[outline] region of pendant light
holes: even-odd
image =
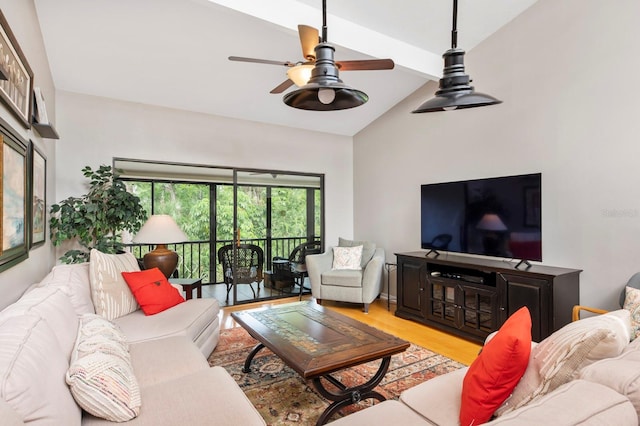
[[[447,50],[443,55],[444,61],[444,68],[443,75],[439,83],[440,89],[435,93],[435,97],[425,102],[412,112],[419,113],[443,111],[484,106],[498,104],[503,102],[491,96],[473,91],[474,87],[470,85],[470,77],[465,73],[464,62],[464,50],[457,48],[457,0],[453,0],[453,22],[451,38],[452,38],[451,49]]]
[[[326,0],[323,0],[323,17],[322,40],[315,48],[316,60],[308,83],[300,88],[285,95],[283,99],[284,103],[291,107],[305,110],[326,111],[348,109],[362,105],[368,101],[368,95],[343,83],[339,78],[339,72],[334,59],[335,48],[327,43],[326,4]]]

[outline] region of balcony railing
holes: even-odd
[[[218,262],[217,253],[221,246],[233,243],[233,240],[218,240],[213,243],[207,240],[168,244],[167,247],[179,254],[178,277],[201,277],[203,284],[223,282],[223,274],[222,267]],[[241,244],[253,244],[262,248],[265,255],[265,270],[271,269],[271,262],[274,256],[287,258],[296,246],[308,241],[308,237],[282,237],[284,238],[241,239]],[[142,244],[126,244],[135,256],[140,259],[147,253],[154,249],[154,245]]]

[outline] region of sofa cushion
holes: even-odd
[[[163,273],[157,267],[146,270],[134,272],[122,272],[122,275],[145,315],[153,315],[163,311],[185,301],[179,292],[177,288],[171,285]]]
[[[143,388],[142,393],[143,406],[139,417],[133,420],[131,424],[152,426],[163,425],[185,425],[194,426],[227,425],[247,426],[256,425],[265,425],[266,423],[231,376],[221,367],[212,367],[187,376]],[[83,420],[83,426],[104,425],[114,426],[105,420],[87,415]]]
[[[321,279],[322,285],[330,285],[344,287],[362,287],[362,270],[329,270],[321,274]]]
[[[70,291],[70,298],[78,316],[87,313],[95,313],[95,311],[91,297],[91,292],[89,266],[89,262],[79,264],[61,265],[56,265],[38,285],[40,287],[44,287],[48,286],[55,287],[68,287]]]
[[[362,269],[361,264],[363,246],[348,247],[333,247],[333,255],[332,270],[358,270]]]
[[[622,307],[630,312],[631,320],[631,340],[635,339],[640,333],[640,290],[632,287],[626,286],[625,289],[625,297],[623,305]]]
[[[127,344],[124,337],[114,324],[103,318],[94,314],[86,314],[81,317],[78,336],[67,375],[66,380],[77,403],[85,410],[93,415],[112,421],[120,422],[130,420],[139,414],[141,403],[139,386],[133,370]]]
[[[92,299],[97,314],[111,320],[138,310],[139,306],[121,274],[123,272],[140,271],[136,258],[130,253],[116,254],[104,254],[92,248],[90,255],[90,279]]]
[[[207,360],[190,339],[184,336],[174,336],[166,338],[137,343],[129,345],[129,351],[135,375],[141,388],[168,381],[209,368]]]
[[[549,393],[528,405],[496,419],[488,424],[493,425],[537,425],[546,424],[556,426],[591,425],[636,425],[638,421],[636,414],[629,400],[622,395],[604,386],[582,380],[574,380],[561,386],[553,392]]]
[[[460,425],[476,425],[487,422],[492,416],[494,412],[511,393],[524,373],[528,363],[531,347],[531,317],[527,307],[522,307],[508,318],[493,337],[483,348],[481,352],[471,365],[464,379],[461,398]]]
[[[630,344],[625,349],[622,354],[617,357],[604,359],[590,365],[581,370],[579,378],[607,386],[628,398],[633,405],[640,419],[640,350],[639,346],[640,339],[636,339]]]
[[[78,317],[72,304],[70,299],[68,287],[61,286],[59,287],[36,287],[26,293],[17,301],[6,308],[2,313],[6,315],[22,315],[29,313],[39,316],[46,321],[58,340],[59,345],[68,361],[69,357],[70,358],[76,337],[78,326]]]
[[[3,312],[0,317],[0,398],[7,402],[19,415],[25,423],[34,422],[55,425],[79,425],[81,420],[81,411],[73,399],[65,382],[65,376],[68,366],[68,359],[60,348],[58,340],[51,328],[40,316],[27,313],[19,316],[7,315]]]
[[[425,419],[412,410],[407,406],[395,400],[387,400],[372,406],[336,420],[330,423],[331,426],[361,426],[384,425],[421,426],[429,426]]]
[[[339,238],[338,246],[343,247],[351,247],[363,245],[363,248],[361,262],[361,267],[365,268],[366,266],[373,257],[375,253],[376,248],[376,244],[372,242],[366,241],[349,240],[341,238]]]
[[[439,425],[458,425],[461,405],[461,396],[463,380],[469,368],[462,368],[449,373],[437,376],[410,388],[402,392],[400,396],[401,401],[427,420],[428,424]]]
[[[126,336],[129,343],[135,343],[173,336],[186,336],[194,342],[205,331],[210,324],[217,320],[219,309],[218,302],[214,299],[203,299],[188,300],[156,315],[147,316],[140,310],[114,320]]]
[[[618,356],[630,341],[630,325],[629,312],[621,309],[602,315],[587,318],[568,324],[545,339],[532,349],[528,366],[522,378],[511,395],[496,412],[496,415],[502,415],[521,407],[552,391],[561,385],[575,379],[582,368],[598,360]]]

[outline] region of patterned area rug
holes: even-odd
[[[258,343],[242,327],[221,331],[219,344],[209,358],[209,365],[214,366],[222,366],[230,373],[269,425],[313,425],[330,402],[319,395],[311,383],[303,379],[266,348],[261,350],[251,363],[252,371],[246,374],[241,371],[249,351]],[[434,377],[460,368],[465,365],[416,345],[412,344],[405,352],[393,356],[388,372],[376,390],[389,399],[397,399],[401,392],[424,381]],[[337,372],[332,375],[348,386],[366,382],[378,369],[380,360]],[[343,416],[371,405],[374,401],[370,399],[345,408],[334,417]]]

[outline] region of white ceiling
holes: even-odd
[[[227,61],[230,55],[295,62],[303,59],[296,24],[305,24],[320,29],[322,24],[322,0],[34,0],[56,89],[135,102],[343,135],[353,135],[431,79],[437,79],[442,71],[442,53],[450,47],[452,0],[328,0],[328,41],[336,47],[336,60],[379,58],[392,58],[397,66],[391,71],[350,71],[339,74],[344,83],[367,93],[370,99],[365,105],[350,110],[317,112],[292,109],[282,102],[282,95],[269,94],[270,90],[286,79],[286,67]],[[460,0],[458,8],[458,46],[468,51],[533,4],[537,0]],[[469,74],[473,75],[472,68],[467,64]]]

